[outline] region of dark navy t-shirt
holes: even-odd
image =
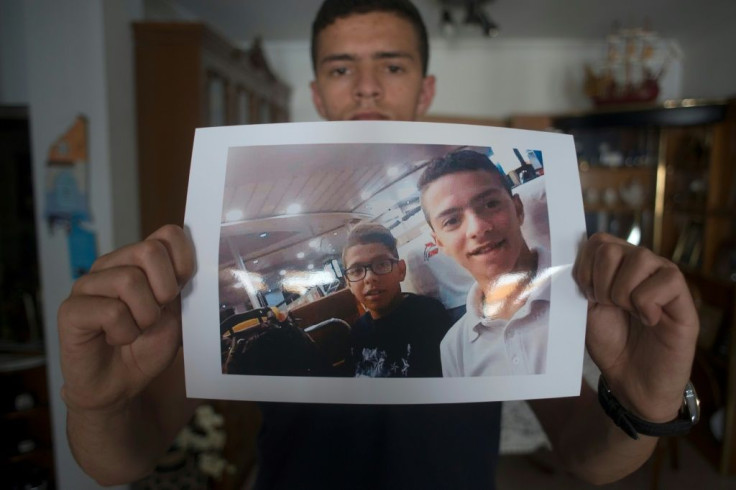
[[[256,490],[329,489],[447,489],[459,490],[493,489],[498,455],[501,403],[488,403],[427,405],[382,405],[378,406],[274,403],[261,403],[263,422],[258,441],[259,455],[259,468]]]
[[[365,405],[261,403],[263,422],[258,441],[259,467],[256,490],[407,489],[489,490],[494,488],[500,429],[500,403],[421,405]],[[407,295],[396,310],[379,321],[364,315],[353,327],[353,350],[369,349],[382,358],[382,370],[374,370],[373,375],[396,376],[441,376],[439,341],[451,325],[446,313],[437,301],[421,296]],[[377,367],[362,357],[354,361],[358,369]]]
[[[385,377],[442,377],[441,361],[439,345],[443,337],[452,325],[449,315],[439,301],[426,296],[404,293],[402,300],[390,314],[377,319],[372,318],[369,313],[365,313],[351,328],[351,362],[354,367],[354,376]]]

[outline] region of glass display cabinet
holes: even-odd
[[[703,101],[689,100],[669,101],[657,106],[638,106],[550,118],[551,126],[575,136],[588,232],[605,231],[650,248],[678,264],[686,276],[700,314],[701,327],[692,377],[702,401],[702,421],[688,437],[723,474],[736,474],[736,316],[734,312],[736,295],[736,101]]]

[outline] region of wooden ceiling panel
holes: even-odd
[[[314,202],[315,208],[319,211],[330,211],[338,208],[332,208],[328,207],[328,204],[333,197],[343,189],[349,186],[349,181],[354,170],[346,168],[339,172],[335,177],[332,188],[322,193]]]
[[[249,202],[244,214],[246,219],[256,219],[262,216],[261,210],[264,203],[268,197],[271,190],[275,185],[277,185],[275,181],[270,180],[268,181],[259,181],[256,186],[251,199]]]
[[[342,185],[330,192],[327,200],[324,205],[324,209],[331,210],[336,210],[340,209],[347,210],[351,209],[347,204],[350,199],[354,197],[356,193],[360,194],[360,182],[367,175],[377,170],[368,166],[358,167],[347,167],[348,175]]]
[[[239,185],[232,185],[226,184],[224,194],[231,194],[232,196],[228,202],[223,199],[223,212],[222,221],[226,222],[225,215],[231,210],[239,209],[245,213],[249,203],[253,196],[256,185],[254,182],[246,182]],[[234,192],[228,192],[228,188],[234,189]]]
[[[302,191],[302,190],[307,184],[309,177],[308,175],[291,175],[290,177],[289,184],[287,185],[281,198],[273,201],[273,210],[270,211],[272,215],[276,215],[276,210],[285,208],[291,202],[295,202],[296,198]]]

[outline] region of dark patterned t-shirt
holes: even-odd
[[[364,314],[351,328],[351,356],[355,376],[382,377],[442,377],[439,344],[451,325],[450,317],[440,302],[428,297],[404,292],[404,298],[390,314],[374,320],[369,313]]]

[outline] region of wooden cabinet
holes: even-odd
[[[259,39],[247,51],[239,48],[201,23],[175,23],[141,22],[134,25],[141,226],[142,235],[146,236],[162,225],[170,223],[182,224],[183,220],[194,131],[198,127],[288,121],[290,90],[270,69],[262,52]]]
[[[704,102],[686,100],[655,107],[601,111],[569,116],[551,117],[552,126],[575,135],[588,231],[606,231],[642,244],[671,259],[681,267],[688,281],[700,313],[701,327],[696,358],[692,376],[702,401],[702,421],[690,434],[690,439],[723,474],[736,474],[736,121],[736,101]]]
[[[0,471],[2,488],[52,488],[54,479],[52,440],[42,328],[41,310],[38,301],[40,287],[37,254],[29,121],[27,106],[0,106],[0,227],[2,239],[0,246],[0,388]]]
[[[0,430],[2,434],[2,444],[0,444],[0,467],[4,482],[11,488],[53,488],[54,472],[51,424],[46,375],[45,359],[43,355],[24,352],[2,352],[0,356],[0,384],[3,388],[3,392],[0,396]]]
[[[598,111],[576,115],[551,117],[551,125],[574,135],[580,170],[588,232],[605,231],[635,241],[635,234],[640,237],[637,242],[671,258],[673,251],[671,236],[678,233],[671,218],[672,199],[666,201],[666,191],[672,189],[675,179],[681,177],[677,169],[681,168],[682,154],[677,147],[682,145],[683,138],[695,139],[716,130],[725,118],[726,104],[721,102],[697,104],[688,100],[687,103],[671,103],[667,106],[658,106],[624,110]],[[700,164],[710,164],[710,155],[701,155]]]
[[[290,90],[270,69],[261,50],[260,40],[256,40],[250,50],[240,49],[201,23],[143,23],[134,23],[141,225],[142,236],[147,236],[165,223],[183,224],[191,154],[195,128],[200,127],[289,121]],[[225,429],[228,437],[223,457],[236,466],[236,472],[213,484],[218,489],[240,488],[255,463],[255,440],[260,421],[255,403],[219,401],[215,405],[225,418]]]

